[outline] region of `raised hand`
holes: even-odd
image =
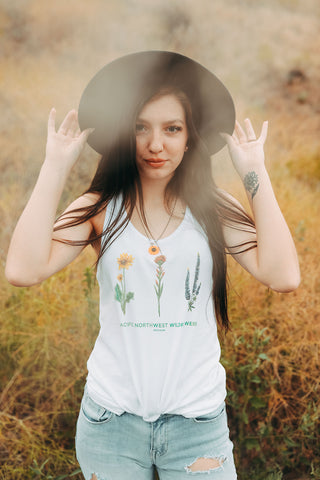
[[[57,131],[55,126],[56,110],[52,108],[49,115],[48,122],[48,133],[46,149],[46,162],[49,162],[58,168],[70,170],[79,157],[90,134],[95,129],[89,128],[81,132],[78,123],[77,113],[76,110],[69,111]]]
[[[234,166],[241,178],[244,179],[249,172],[259,169],[264,165],[264,152],[263,148],[267,136],[268,124],[267,120],[263,123],[260,136],[257,138],[251,123],[250,119],[245,119],[244,123],[245,125],[245,131],[241,126],[238,121],[236,121],[235,130],[232,136],[225,133],[221,133],[221,136],[226,140],[231,158]]]

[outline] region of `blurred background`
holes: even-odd
[[[250,116],[258,134],[263,120],[269,119],[269,131],[266,148],[267,165],[279,203],[295,239],[301,263],[302,280],[299,289],[289,294],[277,294],[266,289],[230,260],[230,311],[233,329],[222,341],[222,361],[227,370],[230,427],[240,479],[320,479],[319,363],[320,313],[319,237],[320,171],[320,2],[316,0],[159,0],[54,0],[0,0],[0,177],[1,187],[0,206],[1,224],[0,259],[3,268],[11,233],[35,183],[45,152],[47,118],[52,105],[57,109],[57,126],[71,108],[77,108],[83,90],[91,78],[102,66],[120,56],[140,50],[158,49],[175,51],[191,57],[215,73],[229,89],[235,101],[238,121]],[[98,294],[92,267],[94,255],[88,249],[73,265],[36,287],[19,289],[8,285],[1,267],[0,312],[0,480],[80,478],[73,445],[76,419],[86,374],[86,361],[98,330],[97,309]],[[99,157],[87,146],[68,181],[60,206],[60,210],[88,187]],[[246,205],[245,194],[225,149],[212,159],[212,171],[218,185],[226,189]]]

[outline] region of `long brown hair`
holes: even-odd
[[[193,122],[190,103],[185,93],[175,87],[168,86],[138,102],[132,118],[126,120],[116,134],[112,136],[115,140],[106,147],[90,186],[84,193],[98,193],[99,199],[92,205],[74,210],[61,216],[65,220],[56,230],[81,224],[99,213],[114,199],[121,198],[121,204],[116,216],[111,211],[110,220],[101,234],[94,234],[86,241],[78,241],[58,240],[72,245],[87,245],[101,239],[101,246],[97,261],[97,265],[106,250],[128,225],[134,209],[138,201],[144,223],[148,227],[144,211],[142,187],[136,163],[135,128],[135,119],[142,109],[149,101],[168,94],[174,94],[184,108],[188,133],[188,150],[165,189],[165,204],[168,209],[171,201],[175,198],[180,198],[189,208],[191,212],[206,233],[213,260],[212,278],[213,282],[212,296],[218,323],[227,331],[230,327],[228,314],[227,277],[227,247],[236,249],[238,253],[257,247],[255,241],[249,242],[235,246],[226,246],[221,225],[225,224],[235,228],[252,232],[255,228],[253,219],[240,207],[233,202],[226,194],[217,188],[212,176],[207,173],[211,171],[210,155]]]

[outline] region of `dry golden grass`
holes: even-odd
[[[97,314],[96,292],[91,292],[91,273],[85,280],[86,265],[93,262],[93,256],[86,255],[81,260],[77,261],[74,270],[67,269],[38,286],[24,289],[15,289],[7,286],[2,277],[2,283],[5,287],[1,296],[2,311],[1,320],[1,366],[2,382],[0,424],[0,449],[3,468],[7,473],[3,478],[29,479],[30,469],[34,460],[41,461],[51,459],[46,466],[56,472],[66,472],[69,463],[75,471],[76,467],[73,451],[73,443],[75,420],[86,372],[86,362],[97,331]]]
[[[252,279],[234,262],[230,260],[230,312],[234,328],[222,341],[224,362],[228,373],[230,427],[233,438],[240,479],[280,479],[288,473],[308,472],[312,479],[320,478],[319,369],[319,317],[320,269],[318,260],[320,161],[319,54],[320,32],[318,18],[320,5],[317,0],[272,0],[265,2],[229,0],[201,0],[195,9],[193,0],[165,2],[158,0],[91,1],[77,0],[48,2],[12,0],[0,3],[0,79],[1,183],[0,212],[2,224],[0,257],[3,266],[11,233],[34,184],[44,154],[47,116],[52,105],[56,106],[59,121],[69,109],[76,107],[83,89],[90,78],[105,63],[125,53],[151,48],[177,50],[202,62],[224,80],[234,95],[240,120],[249,115],[256,125],[269,118],[270,127],[266,149],[268,166],[278,200],[295,239],[301,264],[302,281],[298,290],[290,294],[272,293]],[[97,331],[97,290],[87,266],[94,262],[89,250],[70,267],[37,287],[17,289],[7,284],[2,270],[0,277],[0,353],[1,365],[0,424],[0,480],[61,479],[78,468],[73,449],[75,423],[86,374],[86,362]],[[68,181],[60,209],[87,187],[98,157],[88,148]],[[244,193],[224,149],[212,162],[217,183],[247,204]],[[299,70],[303,75],[292,76],[292,70]]]

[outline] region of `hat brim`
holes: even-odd
[[[92,128],[96,129],[88,138],[89,145],[99,153],[103,154],[118,125],[123,124],[123,120],[131,117],[137,105],[144,98],[148,98],[148,94],[154,93],[162,86],[173,85],[185,92],[190,101],[193,115],[193,121],[210,154],[214,154],[224,146],[225,142],[220,135],[221,132],[232,134],[235,126],[235,109],[231,95],[219,79],[207,69],[195,61],[178,53],[162,51],[146,51],[126,55],[104,66],[92,79],[84,90],[79,104],[78,115],[80,129]]]

